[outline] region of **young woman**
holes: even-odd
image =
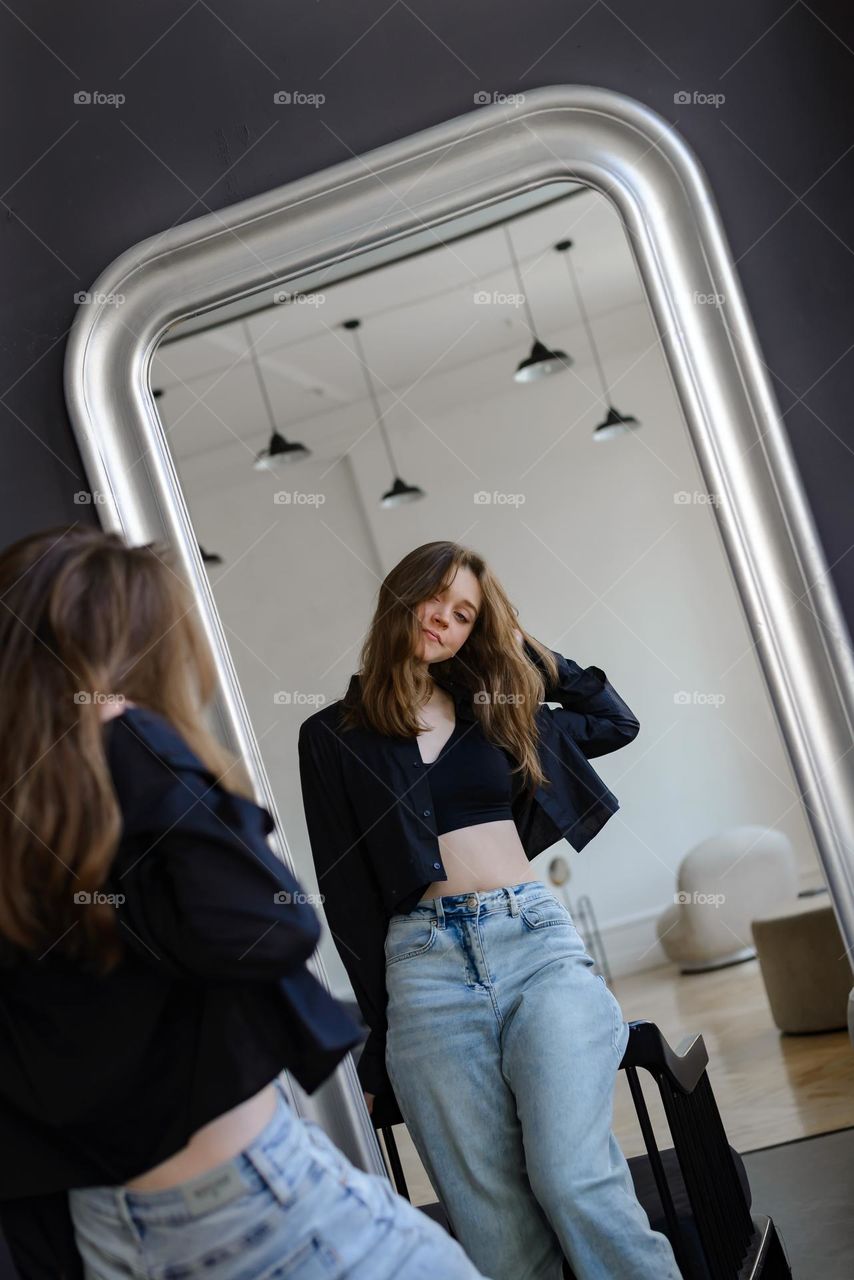
[[[301,888],[266,842],[274,822],[253,800],[249,776],[204,727],[203,713],[216,681],[211,655],[192,617],[192,599],[164,548],[127,546],[115,535],[77,527],[29,536],[0,554],[0,741],[2,748],[0,827],[0,1219],[22,1280],[107,1280],[204,1276],[208,1280],[377,1280],[477,1279],[478,1273],[448,1234],[392,1192],[387,1180],[354,1169],[317,1126],[293,1112],[280,1073],[286,1068],[312,1093],[360,1037],[359,1028],[304,965],[319,939],[320,923]]]
[[[380,588],[374,619],[346,697],[307,718],[300,730],[301,777],[309,834],[327,920],[371,1032],[358,1064],[368,1106],[393,1094],[456,1235],[476,1265],[495,1280],[559,1280],[566,1257],[579,1280],[675,1280],[680,1275],[668,1239],[651,1229],[611,1129],[613,1087],[629,1034],[617,1002],[598,975],[568,912],[530,868],[529,860],[563,836],[580,850],[619,806],[587,761],[630,742],[639,724],[598,667],[582,668],[521,632],[507,594],[481,557],[450,541],[417,547],[392,570]]]

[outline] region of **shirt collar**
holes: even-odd
[[[477,718],[473,710],[472,693],[466,687],[443,672],[439,672],[434,669],[430,672],[435,683],[450,693],[454,700],[455,706],[455,712],[457,719],[474,722]]]

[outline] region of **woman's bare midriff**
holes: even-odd
[[[250,1098],[215,1119],[195,1132],[186,1146],[165,1161],[123,1185],[128,1189],[145,1191],[167,1189],[206,1172],[236,1155],[252,1142],[274,1116],[278,1090],[272,1081]]]
[[[510,818],[462,828],[442,834],[439,838],[440,851],[447,878],[432,883],[422,896],[427,898],[485,891],[539,879],[528,860],[515,824]]]

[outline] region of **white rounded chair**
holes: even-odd
[[[682,972],[700,972],[755,958],[751,927],[754,917],[767,915],[773,907],[795,901],[798,893],[797,864],[791,841],[781,831],[756,825],[742,825],[709,837],[690,850],[680,865],[674,903],[663,912],[656,924],[657,937],[668,958],[680,965]]]

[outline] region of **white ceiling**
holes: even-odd
[[[233,318],[233,307],[222,324],[176,339],[176,330],[157,350],[152,365],[152,386],[165,390],[157,403],[178,460],[228,446],[247,457],[268,444],[269,426],[245,336],[247,324],[261,364],[279,430],[323,455],[341,453],[373,420],[364,371],[355,354],[352,335],[340,326],[352,316],[362,319],[360,334],[382,408],[417,383],[420,413],[430,412],[432,392],[439,413],[442,381],[451,370],[456,405],[484,399],[496,377],[507,377],[531,347],[526,311],[508,300],[476,303],[476,293],[518,294],[503,226],[491,226],[454,240],[472,225],[472,215],[418,235],[418,243],[436,246],[417,254],[399,244],[392,251],[408,254],[350,279],[304,282],[323,301],[267,306],[244,318]],[[554,200],[557,189],[541,189],[479,213],[481,222],[516,214],[509,227],[539,337],[549,345],[562,345],[582,364],[591,359],[565,260],[552,246],[563,237],[573,240],[572,255],[584,300],[607,369],[608,349],[632,349],[639,307],[647,306],[622,222],[608,200],[588,188],[576,188],[565,198]],[[519,207],[547,198],[553,202],[518,216]],[[393,410],[386,422],[393,433]]]

